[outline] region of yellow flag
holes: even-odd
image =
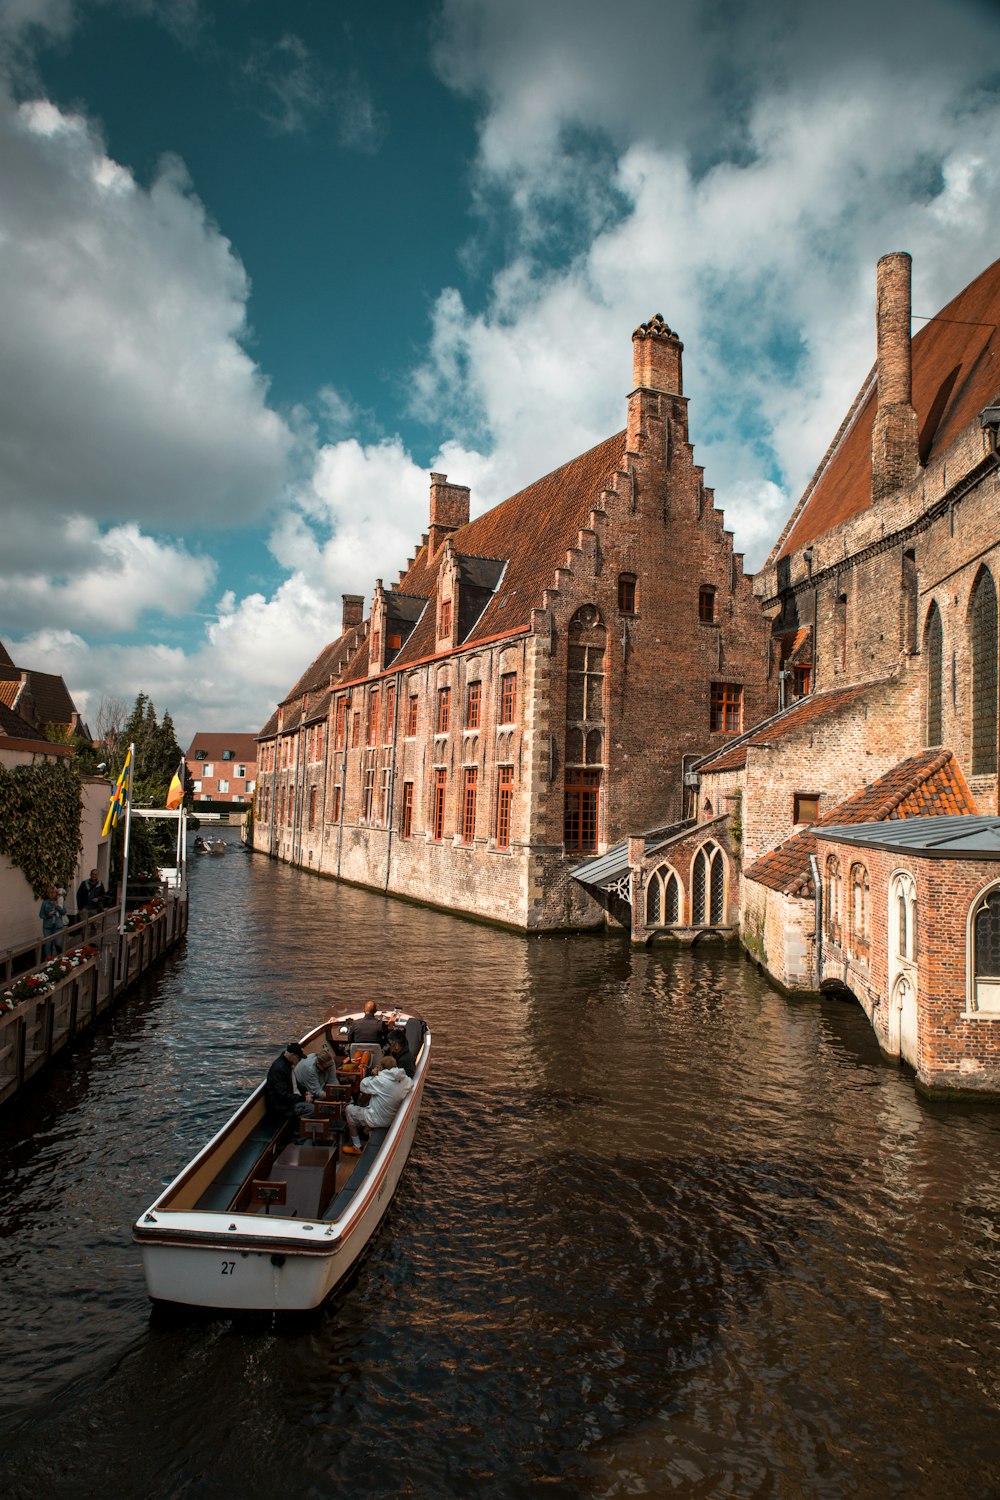
[[[110,830],[115,826],[127,800],[128,773],[132,755],[132,747],[130,746],[115,785],[102,831],[102,837],[106,837]]]
[[[185,764],[183,758],[170,783],[166,799],[166,808],[171,811],[181,806],[184,795],[184,774]]]

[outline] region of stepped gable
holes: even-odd
[[[924,465],[941,454],[1000,392],[1000,263],[998,259],[917,331],[912,341],[912,402],[916,412],[920,457]],[[800,549],[822,534],[868,508],[872,491],[872,432],[877,403],[874,370],[869,375],[837,438],[811,481],[778,547],[769,559],[771,564]]]
[[[817,850],[816,827],[882,822],[905,818],[976,814],[977,810],[960,767],[948,748],[931,748],[904,761],[823,815],[814,825],[792,836],[777,848],[755,861],[745,872],[746,880],[786,894],[811,898],[814,892],[810,858]]]
[[[771,718],[763,721],[737,741],[724,747],[697,763],[697,771],[711,773],[741,769],[746,766],[748,746],[770,746],[822,718],[832,717],[859,699],[871,693],[890,679],[883,679],[874,683],[862,684],[810,695],[801,699]]]
[[[507,561],[499,588],[460,647],[464,648],[529,626],[533,609],[540,607],[543,591],[551,585],[556,567],[564,565],[567,548],[575,546],[580,528],[588,525],[591,511],[601,507],[601,493],[612,486],[614,475],[624,462],[626,433],[621,431],[451,533],[454,551],[463,556]],[[430,598],[434,595],[442,551],[428,562],[426,542],[399,583],[399,592]],[[436,655],[434,611],[427,609],[391,665],[395,668]]]

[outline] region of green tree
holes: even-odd
[[[181,760],[181,751],[170,714],[166,711],[160,723],[153,701],[141,691],[137,696],[131,713],[121,730],[119,755],[108,771],[115,776],[120,772],[129,744],[134,743],[132,804],[134,808],[164,808],[170,782]],[[130,853],[130,870],[137,878],[153,873],[158,865],[173,865],[176,845],[176,824],[133,818],[131,826]],[[113,845],[115,867],[120,869],[124,820],[119,820]]]

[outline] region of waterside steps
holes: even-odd
[[[52,960],[42,958],[42,941],[0,952],[0,996],[13,989],[16,996],[0,1008],[0,1107],[15,1099],[26,1085],[45,1069],[54,1056],[90,1028],[187,933],[188,903],[186,889],[167,891],[160,911],[146,917],[134,930],[119,933],[119,911],[111,910],[89,916],[64,929],[62,957],[69,959],[83,950],[64,976],[40,980]]]

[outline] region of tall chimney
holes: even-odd
[[[912,403],[911,378],[911,256],[905,252],[893,252],[880,258],[877,268],[877,406],[872,435],[872,500],[881,500],[915,477],[919,465],[916,415]]]
[[[430,473],[430,520],[428,536],[428,558],[433,560],[447,536],[470,521],[470,487],[448,483],[446,474]]]
[[[342,634],[352,627],[357,627],[362,624],[364,616],[364,596],[350,595],[344,594],[342,598]]]
[[[682,396],[682,374],[681,357],[683,345],[674,331],[670,329],[659,313],[637,328],[633,334],[633,390],[629,398],[627,447],[634,451],[645,428],[647,408],[651,408],[651,415],[659,415],[659,394]]]

